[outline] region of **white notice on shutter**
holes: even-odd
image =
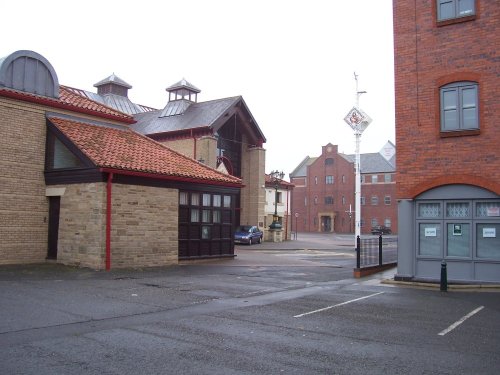
[[[433,228],[425,228],[425,237],[436,237],[437,235],[437,230],[434,226]]]
[[[494,228],[483,228],[483,238],[496,238],[496,228],[492,227]]]

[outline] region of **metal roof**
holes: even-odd
[[[94,87],[98,87],[106,84],[111,83],[121,86],[126,87],[126,88],[131,90],[132,86],[117,76],[113,73],[113,74],[108,77],[107,77],[95,84],[94,83]]]
[[[181,89],[185,89],[196,93],[200,93],[202,91],[193,85],[183,78],[183,79],[176,83],[166,88],[167,91],[170,92],[175,91]]]
[[[227,112],[230,108],[235,106],[242,98],[239,96],[209,101],[205,102],[193,103],[186,109],[182,115],[165,117],[160,117],[163,111],[157,111],[138,114],[134,116],[137,123],[133,125],[133,129],[143,134],[151,135],[151,134],[190,129],[202,127],[213,127],[217,120]]]

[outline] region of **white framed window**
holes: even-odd
[[[384,204],[386,205],[390,205],[391,203],[391,197],[390,195],[386,195],[384,198]]]
[[[440,88],[440,115],[441,131],[444,132],[466,130],[479,129],[478,93],[478,83],[465,81],[463,82],[457,82],[446,85]]]
[[[378,196],[372,196],[371,199],[371,205],[378,205]]]
[[[378,183],[378,175],[372,175],[372,183]]]
[[[327,175],[325,178],[325,183],[328,184],[333,184],[334,182],[334,176],[330,175]]]
[[[389,183],[392,182],[392,175],[390,173],[386,173],[384,176],[384,181],[385,183]]]

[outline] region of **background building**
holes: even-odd
[[[468,1],[450,0],[399,0],[394,2],[395,63],[397,170],[397,187],[399,230],[398,272],[396,277],[402,279],[439,279],[442,260],[447,262],[448,279],[460,281],[500,281],[500,169],[498,124],[500,79],[500,2],[494,1],[472,0]]]
[[[293,220],[294,230],[310,232],[321,232],[354,233],[355,218],[354,213],[355,205],[354,198],[355,184],[354,155],[346,155],[338,152],[338,146],[330,144],[322,147],[322,154],[318,157],[306,157],[290,175],[290,182],[295,185],[292,196],[292,216],[298,215],[297,220]],[[395,201],[395,147],[389,141],[379,153],[361,154],[361,201],[362,205],[361,216],[361,233],[369,234],[373,225],[387,225],[392,229],[393,233],[397,233],[397,213]]]
[[[292,223],[293,218],[291,214],[292,192],[295,185],[281,179],[277,184],[267,173],[265,177],[266,182],[264,187],[266,196],[265,215],[265,220],[264,225],[265,231],[265,238],[269,238],[267,234],[269,227],[273,221],[273,217],[276,210],[279,217],[280,217],[279,221],[282,227],[282,240],[287,240],[291,239]]]

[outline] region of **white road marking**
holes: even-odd
[[[466,315],[456,322],[451,325],[446,329],[440,332],[438,335],[443,336],[453,330],[460,325],[466,320],[474,315],[480,311],[484,308],[484,306],[480,306]]]
[[[294,316],[294,318],[299,318],[308,315],[320,312],[348,304],[354,302],[372,297],[378,295],[385,293],[383,292],[379,292],[377,293],[362,297],[351,300],[345,302],[330,306],[320,309],[312,311],[297,315]]]

